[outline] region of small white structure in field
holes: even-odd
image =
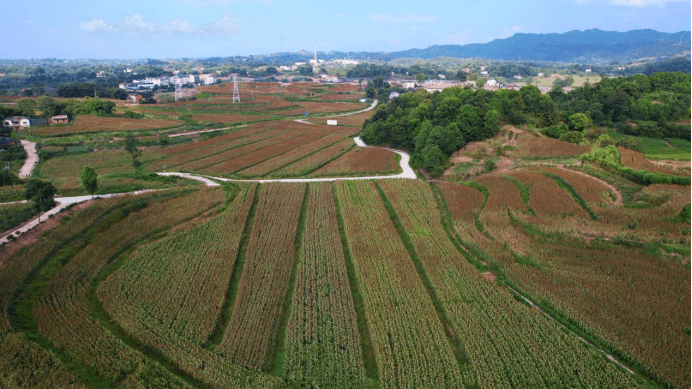
[[[337,120],[327,120],[327,125],[336,126],[337,124]]]

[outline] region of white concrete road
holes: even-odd
[[[229,182],[256,182],[260,183],[279,182],[289,183],[292,182],[324,182],[343,181],[379,179],[416,179],[417,177],[414,171],[409,165],[410,157],[407,153],[399,150],[383,148],[401,155],[400,166],[403,172],[395,175],[356,176],[349,177],[306,178],[286,179],[249,179],[245,180],[239,179],[232,179],[209,176],[204,176],[186,173],[173,172],[161,173],[156,174],[168,176],[178,176],[205,182],[210,179]],[[372,147],[366,145],[359,137],[353,138],[358,147]]]
[[[19,178],[25,178],[30,177],[36,164],[38,163],[39,159],[36,149],[36,143],[25,140],[21,140],[21,144],[27,153],[27,157],[23,165],[20,169],[18,174]]]
[[[83,202],[92,199],[92,196],[88,196],[65,197],[55,199],[57,206],[48,211],[45,212],[19,227],[3,235],[0,239],[0,244],[8,241],[8,237],[11,235],[17,235],[21,233],[24,233],[35,227],[39,224],[39,217],[41,222],[44,222],[50,215],[54,215],[70,205]],[[107,198],[126,195],[135,195],[154,191],[152,190],[143,190],[145,191],[140,191],[124,193],[108,194],[100,195],[95,195],[94,198]],[[26,201],[22,201],[20,202],[15,202],[13,203],[26,203]],[[5,203],[8,204],[14,204],[12,203]],[[1,206],[6,204],[0,204]]]

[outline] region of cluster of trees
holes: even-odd
[[[433,175],[441,174],[450,155],[468,142],[486,139],[496,134],[501,124],[528,125],[543,129],[546,135],[576,143],[582,143],[585,130],[594,125],[611,126],[615,123],[625,124],[632,120],[649,120],[657,131],[640,132],[649,127],[625,125],[632,135],[690,137],[689,125],[678,125],[670,122],[678,120],[690,120],[690,75],[682,73],[657,73],[649,77],[642,75],[612,79],[605,78],[596,86],[585,85],[566,94],[560,88],[548,94],[541,94],[539,89],[530,85],[518,90],[503,90],[493,91],[452,88],[431,94],[423,90],[404,94],[376,112],[372,118],[364,123],[362,134],[364,141],[373,144],[386,144],[412,152],[412,165],[423,168]]]
[[[689,126],[683,128],[670,122],[688,121],[690,116],[690,74],[663,72],[650,75],[652,76],[638,75],[630,77],[604,78],[595,87],[587,84],[566,94],[559,87],[550,92],[551,97],[565,117],[581,112],[587,114],[594,124],[604,126],[612,126],[632,121],[653,122],[639,126],[625,125],[617,126],[632,135],[678,137],[689,139]]]
[[[125,90],[118,88],[111,88],[85,82],[83,83],[68,83],[59,85],[56,89],[55,93],[57,97],[71,98],[92,97],[100,97],[124,100],[127,98],[128,94]]]
[[[488,104],[492,93],[482,90],[475,91],[470,89],[450,88],[440,93],[430,94],[424,90],[413,93],[407,93],[389,103],[386,108],[378,110],[371,119],[364,122],[363,139],[369,144],[386,144],[411,151],[413,166],[421,167],[434,176],[441,174],[445,167],[447,158],[455,151],[464,146],[467,142],[485,139],[496,134],[499,128],[501,113]]]
[[[87,97],[81,100],[56,100],[47,96],[42,96],[35,99],[31,98],[26,98],[18,100],[15,107],[0,107],[0,117],[4,117],[18,115],[33,117],[42,117],[46,118],[57,115],[66,114],[70,119],[77,115],[88,114],[95,114],[99,116],[106,116],[112,114],[116,104],[111,101]],[[40,112],[37,116],[37,111]]]

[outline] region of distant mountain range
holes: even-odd
[[[386,61],[403,58],[413,58],[428,59],[440,57],[465,58],[478,58],[502,60],[568,62],[596,64],[600,63],[632,61],[641,58],[651,58],[663,59],[683,54],[688,54],[691,48],[691,31],[684,31],[673,33],[666,33],[648,29],[623,32],[604,31],[597,29],[581,31],[575,30],[560,34],[556,33],[546,34],[518,33],[506,39],[497,39],[487,43],[460,45],[436,45],[423,49],[412,49],[395,52],[318,52],[318,59],[344,59],[348,56],[353,59],[369,59]],[[272,62],[303,61],[313,58],[313,52],[302,51],[297,53],[277,53],[252,57]]]

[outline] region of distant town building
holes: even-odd
[[[592,71],[593,70],[589,68],[585,70],[585,73],[591,73]]]
[[[388,98],[389,101],[390,99],[390,101],[400,96],[400,94],[396,92],[391,92]]]

